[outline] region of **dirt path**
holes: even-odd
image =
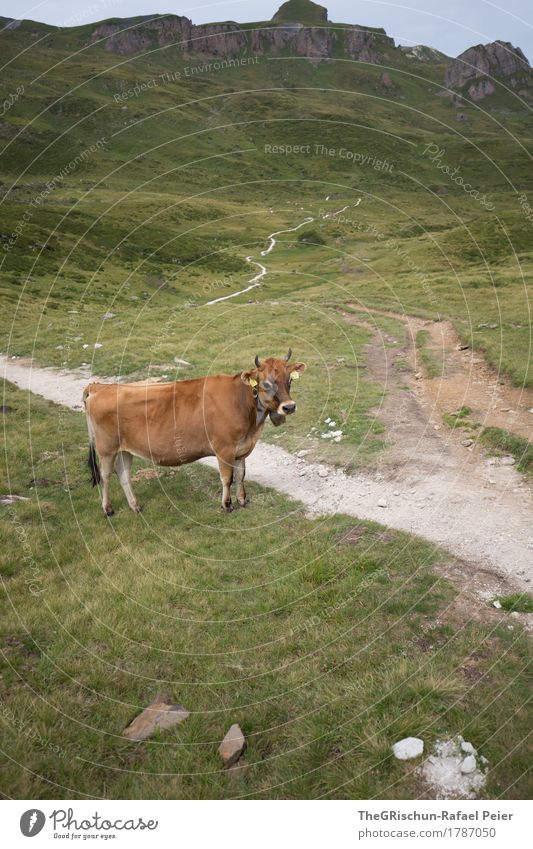
[[[315,516],[342,512],[360,518],[378,521],[393,528],[416,534],[447,548],[468,563],[468,579],[480,585],[479,574],[492,574],[497,581],[504,581],[506,588],[531,589],[533,553],[532,493],[521,477],[511,466],[488,466],[486,458],[458,447],[434,428],[431,417],[427,418],[417,397],[418,389],[404,390],[405,373],[395,371],[396,347],[386,347],[376,336],[368,349],[372,375],[388,388],[387,400],[378,413],[387,423],[393,445],[381,468],[371,474],[349,475],[319,463],[308,463],[278,447],[260,443],[247,461],[247,476],[263,485],[273,487],[304,503]],[[87,373],[37,367],[27,362],[0,357],[1,375],[18,386],[73,409],[80,409],[81,392],[89,377]],[[481,589],[491,584],[481,580]]]

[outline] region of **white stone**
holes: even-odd
[[[388,507],[387,506],[387,502],[386,499],[382,498],[380,499],[379,499],[377,503],[379,507],[384,508]],[[405,738],[408,739],[416,739],[414,738]]]
[[[464,753],[470,755],[477,753],[471,742],[466,741],[462,741],[461,744],[461,748]]]
[[[473,754],[469,754],[463,761],[461,765],[461,772],[464,774],[469,774],[475,771],[476,767],[476,760]]]
[[[501,609],[502,607],[502,606],[499,600],[496,599],[493,603],[493,607],[494,607],[497,609]]]
[[[392,752],[397,759],[406,760],[418,757],[423,754],[424,747],[424,743],[420,738],[412,737],[407,737],[395,743],[392,747]]]

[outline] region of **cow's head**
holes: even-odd
[[[255,359],[255,369],[241,373],[241,379],[252,387],[253,392],[264,409],[269,415],[274,425],[278,425],[285,421],[285,416],[292,414],[296,411],[296,403],[292,400],[290,392],[292,382],[299,377],[306,367],[305,363],[290,363],[291,349],[290,350],[285,358],[270,357],[260,361],[257,355]]]

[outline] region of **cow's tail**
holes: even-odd
[[[101,482],[101,477],[97,457],[95,442],[95,435],[89,412],[87,408],[87,401],[89,394],[89,387],[86,387],[83,394],[83,401],[85,409],[89,439],[89,449],[87,462],[91,475],[93,487]]]

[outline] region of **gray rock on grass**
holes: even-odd
[[[158,696],[154,701],[137,716],[123,732],[123,736],[131,740],[137,741],[141,741],[151,736],[155,733],[161,730],[165,730],[184,721],[191,714],[181,705],[172,703],[164,696]]]
[[[224,767],[228,768],[237,762],[243,753],[246,746],[246,741],[243,732],[238,724],[234,722],[223,739],[219,747],[219,753],[224,763]]]

